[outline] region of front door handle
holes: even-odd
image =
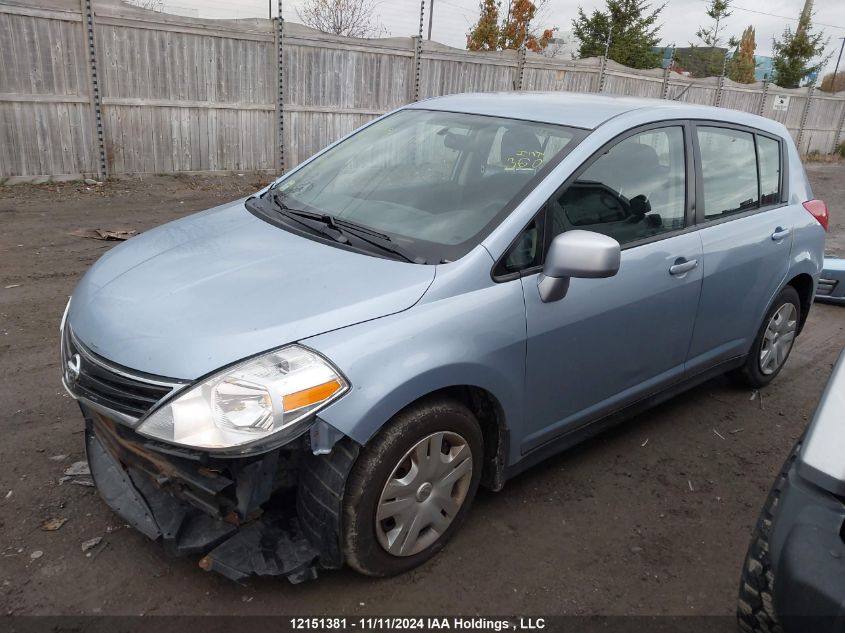
[[[770,237],[774,241],[780,241],[787,237],[791,232],[790,228],[785,229],[779,226],[775,230]]]
[[[698,259],[687,260],[684,258],[678,258],[675,263],[669,269],[670,274],[675,275],[682,275],[694,269],[698,266]]]

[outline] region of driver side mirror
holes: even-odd
[[[619,242],[608,236],[595,232],[579,230],[572,230],[557,235],[553,240],[546,256],[543,271],[539,278],[538,288],[542,302],[551,302],[561,300],[568,292],[570,278],[604,278],[614,276],[619,270],[621,258],[621,248]]]

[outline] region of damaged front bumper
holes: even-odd
[[[203,555],[199,566],[240,582],[251,576],[285,576],[292,584],[315,578],[323,558],[319,543],[316,547],[302,532],[296,513],[295,493],[299,463],[306,455],[305,439],[261,455],[231,459],[213,458],[206,454],[151,441],[80,403],[86,422],[86,450],[92,476],[99,492],[107,504],[128,523],[151,539],[161,542],[169,556]]]

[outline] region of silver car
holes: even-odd
[[[415,103],[371,122],[250,197],[158,227],[111,250],[89,270],[74,293],[62,324],[63,382],[83,411],[90,468],[102,497],[126,521],[176,555],[201,554],[200,566],[238,580],[251,575],[283,575],[295,583],[345,563],[366,575],[385,576],[411,569],[434,555],[462,524],[479,484],[497,491],[518,472],[635,412],[726,371],[757,389],[772,381],[782,368],[811,307],[820,271],[828,216],[824,203],[814,199],[793,142],[781,124],[741,112],[663,101],[552,93],[459,94]]]

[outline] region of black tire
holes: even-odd
[[[479,424],[469,409],[459,402],[450,399],[438,398],[421,402],[399,413],[361,452],[349,476],[344,497],[343,546],[345,561],[355,570],[366,575],[381,577],[396,575],[417,567],[434,556],[460,527],[470,508],[480,480],[483,461],[483,439]],[[395,556],[387,552],[379,542],[376,530],[376,511],[383,487],[401,459],[414,445],[431,434],[444,431],[456,433],[462,437],[470,448],[473,464],[471,479],[465,499],[448,528],[428,548],[409,556]]]
[[[789,353],[781,365],[772,373],[767,375],[762,372],[760,366],[760,356],[765,333],[769,322],[777,311],[784,305],[788,303],[793,304],[799,317],[801,313],[801,304],[798,292],[791,286],[786,286],[775,299],[766,314],[762,322],[743,366],[731,372],[730,377],[740,386],[754,388],[760,388],[767,385],[778,375],[788,359]]]
[[[799,439],[783,465],[767,497],[755,527],[742,569],[737,606],[737,615],[739,630],[745,633],[782,633],[782,627],[775,610],[772,595],[774,580],[774,574],[769,556],[769,540],[772,528],[778,512],[780,496],[789,471],[797,457],[801,444]]]

